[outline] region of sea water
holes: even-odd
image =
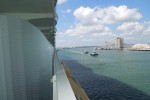
[[[68,65],[70,61],[70,64],[72,67],[71,63],[73,61],[79,64],[91,70],[94,75],[104,76],[104,77],[113,79],[126,84],[127,85],[136,89],[143,92],[145,94],[149,96],[150,96],[150,52],[148,51],[137,51],[119,50],[96,50],[96,51],[99,55],[96,57],[90,56],[89,54],[85,54],[83,53],[86,49],[90,54],[93,50],[93,48],[72,48],[70,49],[60,49],[60,51],[58,53],[59,58],[62,60],[64,60],[68,61]],[[74,71],[76,66],[75,66],[72,68],[71,66],[71,70]],[[78,79],[81,80],[85,80],[83,79]],[[149,100],[147,99],[142,99],[145,100]]]

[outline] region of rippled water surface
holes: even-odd
[[[150,52],[141,51],[113,50],[100,50],[96,51],[100,55],[97,57],[93,57],[88,54],[82,54],[85,49],[85,48],[75,48],[73,49],[62,49],[58,51],[59,58],[65,61],[71,70],[73,76],[77,78],[79,82],[86,92],[90,98],[92,100],[150,100]],[[92,52],[93,48],[86,48],[86,50],[90,52]]]

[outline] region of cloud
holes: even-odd
[[[105,24],[112,24],[125,21],[138,20],[142,18],[142,16],[138,11],[138,9],[134,8],[133,9],[129,9],[127,6],[123,5],[118,7],[112,6],[105,8],[101,8],[97,7],[93,8],[87,7],[81,7],[77,9],[74,11],[74,15],[79,21],[85,25],[88,24],[94,24],[98,23]]]
[[[82,39],[83,42],[93,42],[95,40],[93,39]]]
[[[150,25],[150,21],[144,21],[145,26],[146,25]]]
[[[134,34],[140,33],[144,32],[142,31],[146,29],[145,28],[144,25],[138,22],[126,22],[122,24],[123,25],[118,26],[117,30],[124,32],[126,34]]]
[[[63,11],[61,12],[63,13],[71,13],[73,11],[71,9],[67,9]]]
[[[147,36],[145,40],[146,41],[150,40],[148,38],[150,34],[150,21],[146,21],[142,23],[137,21],[139,21],[142,17],[142,14],[135,8],[128,8],[127,6],[123,5],[117,7],[115,6],[111,6],[103,8],[97,7],[92,8],[88,7],[80,7],[76,9],[73,13],[73,15],[75,18],[75,22],[66,30],[60,33],[59,35],[66,36],[64,37],[67,41],[67,39],[71,39],[72,43],[68,44],[69,45],[87,45],[99,45],[104,41],[114,41],[114,40],[118,35],[121,36],[127,36],[123,38],[125,38],[132,43],[132,40],[136,42],[141,41],[141,37]],[[68,10],[67,12],[67,10],[63,13],[71,12],[73,12]],[[69,42],[63,42],[63,44],[67,43]]]
[[[139,23],[141,22],[126,22],[121,25],[117,27],[117,30],[121,31],[122,33],[126,35],[139,34],[150,34],[150,26],[149,22]]]
[[[113,24],[126,21],[134,20],[138,20],[143,17],[142,16],[138,11],[137,9],[133,8],[134,9],[129,9],[128,7],[123,5],[118,7],[112,6],[104,8],[96,7],[92,8],[88,7],[80,7],[76,9],[73,13],[73,14],[77,21],[72,27],[67,30],[61,33],[65,34],[63,35],[72,36],[76,36],[80,37],[80,36],[84,37],[86,35],[94,36],[95,37],[99,37],[109,35],[109,36],[113,36],[116,34],[113,34],[111,29],[106,25],[111,24]],[[69,9],[64,12],[70,12],[71,10]],[[121,28],[117,28],[120,30],[121,30]],[[140,26],[137,28],[140,29]]]
[[[57,0],[57,4],[62,4],[68,1],[66,0]]]
[[[81,7],[77,9],[76,9],[73,14],[77,20],[80,20],[78,21],[84,25],[93,25],[94,23],[94,25],[99,23],[97,17],[95,16],[95,12],[96,13],[94,9],[87,7]]]
[[[65,35],[73,36],[88,35],[98,36],[109,35],[115,35],[113,34],[112,34],[112,30],[106,25],[111,24],[113,24],[125,22],[136,21],[142,18],[142,16],[138,11],[136,8],[130,9],[126,6],[120,6],[118,7],[112,6],[105,8],[93,7],[95,8],[85,7],[80,7],[76,9],[73,13],[77,21],[73,26],[64,32]],[[140,30],[142,27],[143,26],[138,26],[135,32]]]
[[[146,34],[150,34],[150,26],[148,26],[144,31],[143,33]]]
[[[88,26],[84,26],[81,24],[76,24],[76,26],[65,31],[64,33],[65,35],[74,36],[82,36],[83,37],[85,35],[96,36],[100,36],[105,35],[112,34],[110,29],[107,27],[103,25],[96,25],[90,26],[86,25]]]

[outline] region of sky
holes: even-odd
[[[127,44],[135,44],[150,43],[150,12],[149,14],[150,8],[150,0],[58,0],[56,7],[56,11],[57,13],[58,19],[56,27],[57,28],[56,37],[56,47],[66,47],[87,46],[98,46],[105,45],[105,43],[113,43],[115,42],[115,38],[120,37],[124,38],[124,43]]]

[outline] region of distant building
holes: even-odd
[[[118,49],[123,49],[123,38],[117,37],[115,40],[115,48]]]

